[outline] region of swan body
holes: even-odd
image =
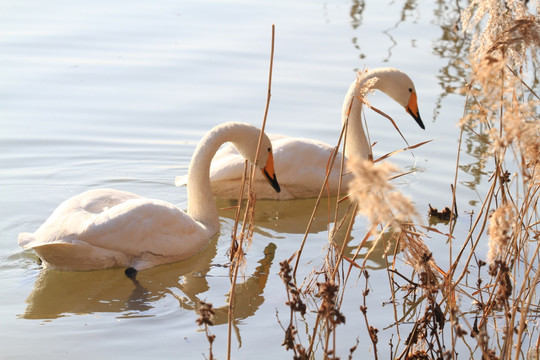
[[[223,143],[231,141],[242,155],[260,167],[275,191],[280,190],[273,168],[272,146],[268,136],[263,135],[259,155],[255,160],[255,155],[260,132],[256,127],[241,123],[225,123],[214,128],[201,140],[192,158],[188,172],[188,207],[186,212],[165,201],[145,198],[132,193],[111,189],[90,190],[64,201],[34,233],[20,233],[18,240],[20,247],[34,250],[42,260],[45,267],[63,270],[91,270],[115,267],[131,267],[141,270],[161,264],[184,260],[202,251],[219,229],[219,218],[213,196],[210,190],[209,170],[212,157]]]
[[[274,151],[276,172],[280,177],[281,191],[277,197],[268,186],[261,186],[262,176],[256,172],[254,186],[258,199],[279,199],[310,198],[318,195],[326,175],[326,168],[334,148],[326,143],[317,140],[284,136],[273,134],[270,137]],[[212,191],[217,198],[230,199],[238,197],[239,189],[238,185],[244,170],[244,161],[234,148],[227,145],[216,154],[211,166],[210,173]],[[328,183],[327,189],[332,195],[336,195],[339,185],[339,179],[341,159],[341,153],[338,153]],[[346,182],[352,175],[347,173],[343,178]],[[178,177],[176,182],[178,186],[184,178]],[[282,178],[287,179],[287,186],[282,185]],[[278,157],[281,161],[277,161]]]
[[[287,137],[280,135],[270,135],[273,145],[276,171],[280,176],[281,193],[274,193],[264,186],[264,177],[255,176],[254,188],[258,198],[277,199],[309,198],[318,196],[325,178],[330,158],[334,147],[322,142],[310,139]],[[367,158],[372,157],[370,147],[363,128],[361,116],[362,101],[357,98],[362,98],[370,91],[379,90],[385,93],[404,107],[407,112],[414,118],[420,127],[425,128],[418,111],[416,91],[412,80],[402,71],[392,68],[378,68],[363,73],[351,84],[344,100],[342,112],[342,123],[348,120],[347,138],[344,157],[356,156]],[[238,183],[242,178],[244,160],[233,147],[227,145],[218,151],[211,165],[210,174],[212,190],[217,198],[238,198]],[[341,175],[341,154],[339,152],[330,173],[326,190],[329,195],[337,195],[340,177],[342,177],[342,188],[346,188],[351,177],[347,170]],[[189,183],[186,177],[181,176],[176,178],[175,182],[178,187]]]

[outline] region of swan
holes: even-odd
[[[162,264],[184,260],[202,251],[219,229],[219,217],[210,186],[209,171],[212,158],[221,145],[231,141],[241,154],[259,167],[275,191],[281,191],[273,167],[272,145],[268,137],[264,134],[257,159],[255,157],[260,131],[257,127],[245,123],[229,122],[214,127],[201,140],[194,153],[188,171],[189,180],[187,213],[165,201],[145,198],[129,192],[111,189],[97,189],[87,191],[64,201],[34,233],[19,233],[18,242],[23,249],[33,249],[43,261],[44,267],[62,270],[94,270],[115,267],[126,267],[141,270]]]
[[[281,193],[275,193],[264,187],[262,177],[256,176],[254,186],[258,199],[275,199],[284,200],[298,198],[309,198],[318,196],[326,175],[327,166],[334,147],[318,140],[277,135],[269,135],[273,145],[276,171],[280,176]],[[348,119],[347,139],[345,150],[346,159],[352,155],[367,158],[371,156],[371,148],[366,137],[361,120],[362,102],[357,98],[362,98],[370,91],[379,90],[386,94],[404,107],[407,113],[411,115],[421,128],[425,128],[420,116],[417,103],[417,94],[412,80],[403,72],[394,68],[378,68],[361,73],[350,86],[344,100],[342,111],[342,124]],[[212,162],[210,173],[212,190],[217,198],[231,199],[238,197],[238,184],[244,171],[244,160],[232,146],[226,146],[218,151]],[[337,195],[342,154],[339,153],[332,169],[328,183],[328,190],[331,196]],[[175,179],[176,186],[186,185],[187,180],[185,176],[180,176]],[[342,188],[347,188],[347,184],[351,177],[350,174],[343,176]]]

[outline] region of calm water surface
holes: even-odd
[[[462,43],[450,30],[458,16],[452,4],[436,6],[407,1],[361,2],[339,0],[323,2],[298,1],[248,2],[177,1],[83,2],[7,0],[0,4],[0,280],[0,346],[3,358],[87,359],[104,358],[202,358],[209,345],[196,323],[195,305],[201,300],[212,302],[217,310],[214,328],[216,357],[225,358],[229,283],[226,252],[233,222],[231,210],[221,210],[221,233],[204,252],[189,261],[157,267],[138,274],[144,289],[135,289],[119,269],[84,273],[42,271],[33,253],[17,247],[17,233],[35,230],[61,201],[86,189],[112,187],[166,200],[184,209],[187,203],[186,188],[174,188],[174,177],[186,173],[193,149],[203,134],[218,123],[232,120],[261,124],[266,98],[272,23],[276,25],[275,65],[267,132],[315,138],[331,143],[338,142],[341,102],[357,70],[365,67],[394,66],[406,71],[415,82],[426,131],[421,131],[401,107],[377,93],[369,101],[395,118],[410,144],[432,139],[432,143],[393,158],[401,168],[419,170],[397,183],[415,200],[425,222],[428,203],[441,208],[450,204],[458,135],[455,125],[462,113],[464,99],[453,91],[464,82],[459,60],[466,54]],[[286,294],[279,273],[279,263],[298,249],[313,205],[312,199],[284,203],[258,202],[257,227],[237,297],[233,347],[234,358],[292,358],[281,345],[284,334],[275,316],[287,317]],[[346,357],[358,337],[361,346],[355,358],[362,358],[370,348],[359,308],[362,286],[352,282],[343,307],[348,323],[338,331],[340,356]],[[392,310],[380,305],[389,298],[385,268],[379,257],[368,263],[372,273],[372,290],[373,324],[381,329],[393,323]],[[301,263],[305,275],[322,263],[328,237],[324,209],[311,232]],[[367,112],[371,136],[377,143],[375,151],[379,155],[406,146],[389,124],[373,112]],[[483,193],[480,172],[462,172],[459,204],[461,212],[473,210]],[[435,236],[426,240],[444,266],[446,243]],[[364,234],[360,218],[353,231],[352,250]],[[467,231],[468,217],[460,216],[458,233]],[[476,159],[463,154],[463,161],[475,169]],[[382,333],[380,344],[389,343]]]

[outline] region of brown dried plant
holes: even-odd
[[[358,213],[367,217],[371,223],[376,224],[380,223],[385,224],[399,225],[403,221],[407,220],[417,215],[415,207],[411,200],[395,189],[393,184],[389,180],[399,169],[389,162],[384,162],[377,164],[367,160],[359,159],[351,159],[350,163],[354,176],[354,180],[349,190],[351,198],[355,200],[358,205]]]
[[[245,172],[243,177],[239,195],[237,214],[231,237],[232,237],[230,252],[231,265],[230,270],[230,278],[231,284],[229,300],[228,317],[227,359],[231,359],[232,345],[232,330],[234,319],[234,307],[236,292],[236,285],[239,271],[245,263],[245,249],[249,248],[253,237],[255,204],[256,200],[256,196],[252,188],[252,182],[249,180],[247,191],[247,203],[245,209],[240,233],[238,234],[237,230],[246,178]],[[272,34],[267,96],[266,100],[266,104],[256,151],[254,158],[258,158],[261,145],[261,141],[264,133],[270,104],[274,53],[275,31],[275,26],[272,24]],[[252,166],[249,179],[255,179],[256,166]]]
[[[200,316],[196,321],[199,326],[204,326],[204,330],[209,344],[209,360],[215,359],[213,355],[213,344],[215,340],[216,336],[209,331],[209,326],[213,326],[213,318],[215,314],[213,307],[211,303],[207,303],[203,301],[200,301],[198,312]]]
[[[324,345],[324,354],[325,358],[335,354],[335,341],[332,347],[329,342],[331,334],[335,334],[334,331],[337,325],[345,323],[345,317],[339,310],[337,302],[337,295],[340,287],[330,281],[322,283],[317,283],[318,293],[316,296],[322,299],[318,312],[321,319],[324,319],[324,323],[326,331],[326,337]]]
[[[540,22],[537,14],[533,14],[528,10],[534,6],[523,1],[473,0],[462,16],[465,31],[474,32],[470,54],[471,78],[464,91],[471,100],[460,123],[461,128],[468,128],[487,139],[489,146],[485,156],[493,160],[494,172],[490,180],[492,185],[485,198],[482,210],[478,215],[467,239],[475,248],[480,240],[487,238],[489,245],[487,256],[491,281],[476,292],[480,317],[473,325],[472,334],[477,341],[484,358],[518,358],[523,350],[525,329],[530,333],[538,332],[538,326],[532,326],[530,310],[539,307],[532,302],[537,297],[539,248],[537,225],[540,221],[536,208],[539,198],[540,127],[537,110],[540,103],[538,95],[526,82],[528,67],[538,68],[537,52],[540,45]],[[502,321],[497,320],[497,313],[503,313]],[[463,279],[463,273],[456,281]],[[483,224],[478,229],[475,224]],[[484,237],[484,227],[487,231]]]
[[[487,255],[488,262],[492,264],[498,259],[502,258],[507,251],[507,247],[511,240],[513,224],[515,216],[512,206],[506,204],[499,207],[491,214],[488,232],[490,238],[489,245],[489,251]]]
[[[461,18],[464,31],[474,35],[471,43],[470,52],[480,58],[499,52],[505,54],[510,66],[520,67],[530,55],[533,62],[537,62],[536,49],[540,43],[540,24],[537,16],[530,13],[527,1],[517,0],[472,0],[469,5],[463,12]]]
[[[290,309],[289,323],[285,331],[285,338],[282,344],[288,350],[293,350],[294,354],[294,359],[308,359],[309,357],[305,349],[302,345],[297,337],[297,331],[294,324],[294,313],[298,312],[301,316],[305,315],[307,308],[303,301],[299,290],[296,286],[292,276],[292,269],[288,261],[284,261],[280,263],[280,276],[285,284],[287,293],[287,300],[286,304]]]
[[[400,245],[407,261],[419,274],[427,274],[430,284],[437,284],[436,265],[431,257],[431,253],[422,238],[423,234],[417,231],[410,221],[413,217],[418,219],[418,214],[414,205],[410,199],[398,190],[390,181],[391,177],[399,170],[393,164],[386,162],[375,164],[373,162],[360,159],[352,159],[351,166],[354,178],[350,188],[350,197],[356,202],[358,214],[367,217],[372,225],[371,235],[378,236],[375,228],[379,226],[384,229],[392,228],[394,235],[400,238]]]
[[[290,318],[283,345],[294,352],[294,359],[315,358],[314,343],[319,340],[325,358],[336,358],[336,327],[355,314],[342,314],[341,304],[346,295],[347,282],[353,270],[365,276],[364,304],[360,306],[376,360],[380,347],[378,330],[369,323],[366,299],[370,293],[367,283],[366,260],[360,264],[357,256],[370,238],[375,243],[389,233],[398,243],[399,250],[385,252],[392,303],[394,307],[394,326],[398,339],[396,356],[391,342],[392,359],[455,359],[464,357],[491,359],[519,359],[526,351],[526,340],[536,345],[536,354],[540,345],[538,320],[540,311],[537,289],[540,282],[539,262],[540,258],[540,220],[537,205],[540,198],[540,124],[538,113],[540,99],[527,78],[528,67],[538,68],[537,52],[540,45],[539,5],[533,15],[529,10],[538,2],[517,0],[471,0],[461,17],[465,36],[472,36],[469,61],[470,78],[462,91],[467,97],[466,109],[458,124],[461,128],[470,130],[485,146],[484,156],[493,168],[490,184],[479,211],[471,216],[470,232],[464,238],[453,233],[457,214],[455,202],[448,212],[448,234],[438,233],[447,239],[449,246],[448,269],[440,268],[425,241],[427,237],[420,229],[437,230],[419,225],[419,218],[414,203],[389,181],[399,170],[391,163],[349,159],[347,167],[356,177],[347,196],[354,204],[352,212],[368,219],[367,228],[352,258],[345,254],[344,249],[350,239],[355,216],[348,223],[336,214],[334,227],[347,227],[345,234],[332,230],[321,270],[313,270],[302,288],[296,284],[296,269],[305,238],[298,252],[288,261],[283,262],[280,274],[286,286]],[[300,315],[306,324],[310,313],[318,314],[313,326],[308,332],[309,346],[302,346],[294,318]],[[452,188],[454,203],[459,183],[460,158],[458,152],[455,180]],[[468,277],[475,262],[478,270],[476,284],[470,286]],[[399,251],[408,268],[397,268],[395,260]],[[477,250],[484,241],[488,242],[489,252],[482,254]],[[403,301],[402,316],[396,304],[398,298]],[[400,336],[401,328],[409,328],[406,338]],[[295,256],[296,264],[293,272],[289,264]],[[474,304],[471,309],[466,306],[471,300]],[[338,236],[344,237],[338,247]],[[311,295],[312,302],[305,301]]]
[[[411,200],[400,192],[390,181],[397,169],[394,165],[387,162],[376,164],[369,161],[359,160],[352,160],[351,167],[354,178],[350,190],[351,197],[358,207],[358,214],[366,217],[370,220],[373,236],[379,236],[374,229],[378,227],[385,229],[392,228],[393,233],[399,240],[400,248],[404,255],[406,261],[418,276],[418,282],[414,282],[412,278],[408,280],[409,284],[414,284],[417,290],[423,290],[423,297],[427,302],[424,315],[416,321],[414,326],[405,343],[406,347],[401,356],[407,358],[417,358],[425,351],[415,350],[415,347],[431,349],[424,354],[432,353],[435,357],[442,357],[443,349],[439,334],[444,326],[445,318],[439,305],[436,301],[436,295],[441,289],[441,281],[437,266],[428,247],[423,240],[424,235],[410,222],[411,218],[418,218],[416,209]],[[364,315],[369,334],[376,352],[376,329],[370,326],[366,316],[367,308],[364,304],[360,309]],[[364,298],[368,292],[367,287],[364,293]],[[364,269],[364,274],[367,280],[367,273]],[[432,346],[437,343],[437,347]]]

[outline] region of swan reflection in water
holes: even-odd
[[[114,312],[124,317],[143,316],[153,316],[152,311],[156,302],[167,296],[174,296],[182,308],[195,311],[200,301],[199,296],[209,290],[210,286],[206,277],[212,268],[218,265],[212,263],[217,253],[217,234],[205,250],[185,261],[158,266],[138,273],[136,285],[124,275],[124,269],[111,269],[83,272],[43,270],[39,273],[33,289],[27,300],[28,305],[25,312],[20,317],[28,319],[51,319],[78,314],[89,314],[103,312]],[[284,237],[286,233],[293,234],[304,233],[316,199],[301,199],[282,202],[257,200],[255,215],[255,232],[262,235],[267,239],[278,239]],[[235,320],[243,319],[253,315],[264,300],[263,294],[277,245],[269,243],[266,247],[257,267],[251,275],[245,277],[245,281],[237,284],[235,300]],[[329,204],[322,202],[310,232],[315,233],[328,230],[328,209],[335,207],[335,196]],[[227,323],[228,306],[214,308],[215,313],[214,324]],[[218,211],[223,222],[231,223],[227,218],[234,219],[236,209],[222,210]],[[232,203],[228,201],[218,200],[218,208],[230,207]]]
[[[281,201],[257,200],[254,214],[255,232],[268,238],[285,239],[287,234],[305,234],[312,213],[318,199],[312,198]],[[387,268],[386,256],[390,257],[400,251],[397,239],[397,234],[391,230],[387,230],[378,241],[372,238],[367,240],[357,256],[356,264],[362,264],[364,259],[368,256],[366,268],[372,270],[381,270]],[[307,235],[332,231],[337,197],[322,197],[313,221]],[[346,237],[346,230],[351,218],[352,212],[351,202],[346,199],[339,204],[337,220],[342,224],[334,238],[334,245],[340,250]],[[344,253],[347,257],[352,258],[357,251],[358,244],[365,235],[367,224],[362,218],[357,217],[350,237]],[[226,217],[235,220],[237,200],[229,200],[217,199],[217,204],[222,218]],[[300,241],[294,245],[300,247]]]
[[[215,236],[204,251],[185,261],[158,266],[138,273],[136,285],[124,275],[124,269],[110,269],[97,271],[81,272],[46,270],[41,271],[28,298],[26,312],[19,317],[30,319],[51,319],[78,314],[88,314],[104,312],[118,313],[119,317],[133,317],[156,316],[152,311],[159,300],[169,296],[176,297],[181,308],[195,312],[200,302],[211,288],[207,278],[211,269],[222,265],[213,263],[218,251],[218,236]],[[278,241],[287,234],[304,234],[315,203],[315,199],[302,199],[280,202],[259,200],[256,204],[254,233],[262,234],[267,239],[274,239]],[[276,245],[270,241],[259,258],[258,265],[255,270],[236,286],[235,307],[235,321],[247,318],[253,315],[265,300],[263,295],[276,250]],[[367,268],[374,270],[387,268],[384,253],[392,255],[395,247],[395,237],[390,233],[384,233],[385,242],[369,240],[359,254],[359,258],[363,259],[371,249]],[[317,233],[328,230],[329,216],[335,208],[335,197],[322,201],[309,233]],[[353,230],[352,237],[345,249],[345,254],[352,258],[363,235],[361,231]],[[213,308],[215,312],[214,325],[227,323],[228,305]],[[231,223],[225,218],[234,218],[235,209],[223,210],[219,211],[222,222]],[[345,232],[345,225],[336,236],[336,246],[341,247]],[[347,203],[340,205],[340,216],[345,216],[348,207]],[[220,201],[217,207],[231,206],[230,202]],[[229,290],[229,281],[227,281],[227,293]],[[249,255],[254,254],[253,247]],[[364,227],[359,223],[359,229]],[[223,296],[228,299],[228,293]],[[348,217],[344,223],[348,224]]]
[[[19,317],[27,319],[54,319],[65,316],[81,315],[104,312],[116,312],[121,317],[136,317],[155,316],[152,310],[159,300],[172,295],[177,299],[181,308],[195,311],[201,299],[198,297],[211,289],[206,277],[213,266],[220,266],[211,263],[217,253],[217,235],[204,251],[185,261],[155,267],[138,273],[136,285],[126,277],[122,268],[84,272],[73,272],[50,270],[42,270],[38,276],[33,289],[27,300],[26,312]],[[253,315],[264,301],[263,293],[274,257],[276,248],[275,243],[269,243],[266,247],[257,267],[251,275],[246,275],[245,282],[237,282],[235,300],[235,321],[247,318]],[[228,305],[215,308],[214,325],[227,323]]]
[[[272,238],[285,238],[287,234],[305,234],[311,216],[316,203],[317,198],[308,198],[306,199],[297,199],[284,201],[262,200],[256,200],[254,216],[255,231],[260,234]],[[334,215],[337,197],[323,197],[321,200],[308,233],[316,234],[328,230],[334,220]],[[234,220],[236,215],[236,210],[237,200],[232,200],[216,199],[216,204],[220,210],[220,216]],[[339,218],[344,216],[350,203],[349,201],[343,201],[339,208]]]

